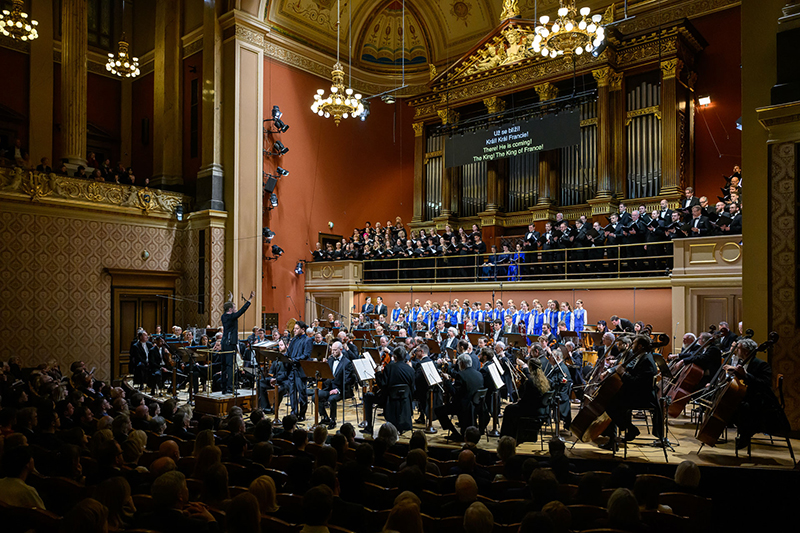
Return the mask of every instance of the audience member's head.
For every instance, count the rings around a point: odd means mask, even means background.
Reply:
[[[266,475],[262,475],[255,479],[249,486],[249,492],[257,498],[262,513],[267,514],[274,513],[279,509],[276,498],[277,492],[276,486],[274,480],[270,477]]]
[[[311,526],[322,526],[326,525],[332,511],[333,503],[333,492],[327,485],[321,485],[308,490],[303,497],[302,510],[303,524]]]
[[[254,462],[268,468],[274,452],[271,442],[259,442],[254,446],[251,457]]]
[[[426,452],[428,451],[428,445],[427,440],[425,434],[422,430],[415,430],[412,435],[409,441],[409,450],[420,449]]]
[[[464,515],[463,527],[465,533],[492,533],[494,526],[494,517],[485,504],[475,501],[467,509]]]
[[[647,476],[638,476],[634,485],[634,494],[636,499],[639,504],[641,510],[658,510],[658,502],[660,491],[659,483],[654,478]]]
[[[268,441],[272,439],[273,427],[272,421],[270,419],[264,418],[256,425],[253,432],[256,442],[263,442]]]
[[[503,462],[507,461],[511,457],[516,454],[516,440],[512,437],[508,436],[504,436],[499,439],[496,451],[498,458]]]
[[[602,491],[603,485],[601,477],[592,472],[588,472],[582,475],[578,483],[578,487],[575,499],[575,504],[600,506],[604,506]]]
[[[100,483],[96,488],[94,492],[95,498],[108,509],[108,522],[110,527],[115,530],[123,528],[126,523],[130,523],[136,510],[131,494],[131,488],[127,480],[122,476],[114,476]]]
[[[228,471],[222,463],[216,463],[207,469],[203,478],[201,501],[211,505],[218,505],[229,498],[228,483]]]
[[[474,478],[468,474],[460,474],[457,478],[455,484],[455,492],[457,500],[462,503],[476,502],[478,494],[478,487]]]
[[[109,526],[109,511],[107,507],[94,498],[87,498],[74,505],[63,519],[62,527],[64,531],[79,531],[83,533],[107,533]]]
[[[612,471],[605,488],[626,488],[632,490],[636,479],[636,474],[627,464],[620,464]]]
[[[420,469],[421,472],[425,472],[427,469],[427,455],[425,451],[421,449],[413,449],[409,451],[406,460],[406,465],[410,467],[411,466],[415,466]]]
[[[520,524],[518,533],[555,533],[555,527],[550,517],[542,512],[528,512],[525,516]]]
[[[405,499],[396,504],[390,512],[389,516],[384,527],[384,531],[394,531],[398,533],[423,533],[423,527],[422,518],[420,512],[420,505],[409,499]]]
[[[639,505],[632,491],[627,488],[617,488],[609,498],[607,507],[609,522],[612,528],[616,528],[628,530],[634,530],[640,526],[640,516]]]
[[[206,471],[213,465],[221,462],[221,449],[216,446],[207,446],[201,450],[197,457],[194,468],[194,471],[191,477],[195,479],[203,479]]]
[[[313,442],[318,445],[322,446],[322,445],[326,444],[328,433],[327,427],[323,425],[319,425],[314,428],[313,435]]]
[[[355,429],[353,425],[349,423],[345,423],[339,428],[339,433],[343,435],[346,439],[349,446],[353,444],[355,440]]]
[[[330,437],[330,446],[336,450],[339,462],[344,462],[345,458],[345,450],[348,449],[348,442],[345,436],[340,433],[338,433]]]
[[[160,457],[155,460],[150,464],[149,469],[150,474],[152,479],[156,479],[165,473],[177,470],[177,466],[175,462],[171,458],[167,457]]]
[[[297,450],[304,450],[308,442],[308,432],[304,429],[298,429],[300,428],[294,430],[291,439]]]
[[[175,508],[180,509],[188,502],[188,489],[186,483],[185,476],[180,472],[176,471],[172,471],[163,474],[154,481],[151,488],[151,493],[153,500],[155,506],[160,509],[171,509]]]
[[[176,462],[180,459],[180,451],[177,442],[170,440],[165,440],[160,444],[158,454],[162,457],[168,457],[172,459]]]
[[[206,448],[206,447],[215,445],[215,438],[213,430],[207,429],[199,432],[195,439],[193,452],[192,456],[197,457],[202,449]]]
[[[284,433],[292,433],[294,430],[298,421],[296,416],[293,414],[287,414],[282,419],[282,426]]]
[[[378,433],[378,438],[386,442],[389,447],[394,446],[397,442],[399,435],[397,428],[390,422],[386,422],[380,426]]]
[[[549,469],[540,468],[533,471],[528,481],[528,485],[530,490],[532,500],[538,505],[543,505],[556,499],[557,493],[558,482],[553,472]]]
[[[316,459],[315,466],[318,470],[321,467],[326,466],[331,468],[335,470],[337,463],[338,455],[335,449],[329,446],[324,446],[318,450]]]
[[[562,502],[556,501],[552,501],[542,506],[542,512],[550,518],[553,523],[556,533],[567,533],[570,531],[571,523],[571,515],[570,511]]]
[[[253,494],[245,492],[238,495],[232,499],[226,511],[226,531],[230,533],[260,533],[261,529],[261,512],[259,502]]]
[[[462,472],[473,472],[475,468],[476,464],[476,457],[472,450],[465,449],[460,452],[458,456],[458,466]]]
[[[684,460],[678,465],[675,474],[675,481],[680,488],[692,492],[696,491],[699,485],[701,475],[699,467],[693,462],[688,460]]]

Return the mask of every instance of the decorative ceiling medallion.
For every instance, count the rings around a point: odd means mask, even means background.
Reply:
[[[468,2],[461,0],[452,0],[451,3],[451,8],[450,13],[455,17],[457,21],[463,21],[465,26],[468,26],[468,20],[471,14],[472,4]]]

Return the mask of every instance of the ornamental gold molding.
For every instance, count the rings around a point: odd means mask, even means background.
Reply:
[[[491,97],[485,98],[484,97],[483,102],[486,107],[488,112],[492,114],[498,113],[504,111],[506,108],[506,102],[502,98],[495,96]]]
[[[683,66],[683,62],[677,58],[666,60],[667,61],[662,61],[660,66],[664,80],[676,78],[680,76],[680,72]]]
[[[742,0],[703,0],[699,1],[686,1],[677,6],[662,8],[659,2],[652,13],[639,14],[632,20],[619,25],[618,30],[624,34],[632,34],[672,22],[694,18],[739,5]]]
[[[263,50],[266,48],[266,42],[265,33],[240,24],[235,24],[235,36],[237,40],[245,42]]]
[[[411,124],[414,130],[415,136],[416,137],[420,137],[423,135],[424,131],[424,123],[420,122],[415,122]]]
[[[460,117],[460,113],[453,109],[441,109],[436,112],[441,119],[444,125],[450,124],[454,124],[458,121]]]
[[[534,86],[534,88],[538,95],[541,101],[546,101],[554,99],[558,96],[558,88],[550,82],[545,82],[545,83]]]
[[[55,174],[46,174],[16,167],[12,168],[0,168],[0,194],[13,196],[21,195],[35,202],[55,200],[65,200],[105,206],[112,206],[133,208],[141,211],[143,215],[159,214],[172,216],[176,206],[183,202],[183,195],[149,188],[92,181],[84,179],[72,178]]]
[[[622,82],[625,75],[621,72],[617,73],[613,73],[610,77],[609,84],[609,89],[611,92],[620,91],[622,88]]]
[[[605,66],[599,69],[592,70],[592,74],[595,80],[597,81],[598,87],[606,87],[610,85],[612,76],[615,74],[614,70],[610,67]]]
[[[626,117],[626,121],[625,125],[628,126],[634,118],[642,116],[650,115],[650,114],[654,115],[656,119],[661,120],[661,109],[659,105],[628,111]]]
[[[520,16],[520,11],[519,9],[518,0],[503,0],[503,10],[500,17],[501,22],[505,21],[506,19],[518,17]]]

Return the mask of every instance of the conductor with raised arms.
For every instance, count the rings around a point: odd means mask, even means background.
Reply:
[[[255,294],[252,290],[250,295],[241,309],[237,310],[236,305],[233,301],[226,302],[223,306],[223,313],[221,320],[223,328],[222,349],[221,361],[222,365],[222,386],[224,394],[229,394],[233,392],[233,359],[234,353],[238,348],[238,318],[247,311]]]

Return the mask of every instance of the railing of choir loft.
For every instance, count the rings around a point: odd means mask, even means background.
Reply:
[[[363,260],[364,283],[379,284],[428,283],[448,283],[544,281],[634,277],[668,277],[673,265],[672,241],[644,243],[514,252],[508,254],[498,253],[477,254],[421,255],[413,257],[374,258]]]

